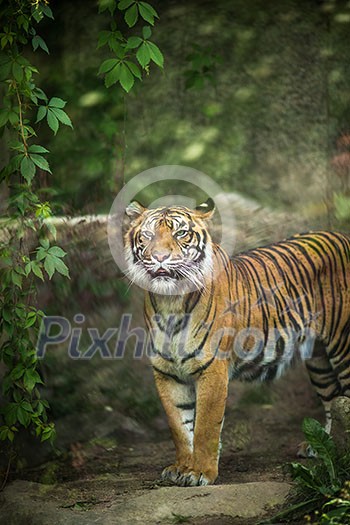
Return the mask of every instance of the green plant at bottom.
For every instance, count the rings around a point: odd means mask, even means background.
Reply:
[[[316,454],[316,458],[307,460],[306,464],[295,462],[291,463],[290,467],[293,480],[296,484],[287,509],[283,510],[268,520],[261,522],[261,524],[288,522],[304,518],[306,522],[315,525],[345,525],[350,523],[350,451],[344,452],[338,450],[334,441],[318,421],[311,418],[305,418],[302,426],[305,438]]]
[[[322,506],[321,513],[317,512],[315,517],[317,520],[313,525],[344,525],[350,523],[350,481],[346,481],[341,491],[339,496],[337,498],[333,498],[328,501]],[[320,515],[319,519],[316,518]],[[311,522],[311,516],[309,521]]]

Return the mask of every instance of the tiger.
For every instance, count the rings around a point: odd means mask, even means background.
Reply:
[[[157,392],[166,413],[175,448],[175,461],[161,472],[162,479],[180,486],[195,486],[212,484],[217,480],[221,440],[229,379],[254,380],[271,380],[278,377],[297,359],[304,359],[312,383],[324,406],[327,433],[331,430],[331,401],[339,395],[350,397],[350,236],[338,232],[316,231],[298,234],[285,240],[230,256],[212,238],[209,227],[215,208],[214,201],[210,200],[194,209],[178,205],[147,209],[135,200],[126,207],[127,226],[124,237],[125,259],[130,280],[145,290],[144,315],[149,335],[149,354]]]

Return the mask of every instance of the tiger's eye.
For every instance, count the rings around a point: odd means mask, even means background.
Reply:
[[[175,236],[178,238],[180,238],[184,237],[188,234],[188,230],[183,230],[183,229],[181,230],[177,230],[179,231],[175,232]]]
[[[141,232],[142,236],[146,238],[147,239],[152,239],[154,235],[153,232],[152,232],[148,230],[145,230]]]

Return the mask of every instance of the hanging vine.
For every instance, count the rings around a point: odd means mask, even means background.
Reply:
[[[37,24],[45,17],[53,19],[53,14],[46,1],[35,1],[14,0],[1,3],[1,19],[5,22],[0,38],[0,78],[3,97],[3,108],[0,112],[0,128],[9,153],[9,160],[0,173],[0,181],[8,186],[9,194],[7,211],[1,222],[9,233],[0,243],[0,357],[5,366],[5,372],[2,383],[2,394],[4,401],[1,410],[0,440],[12,442],[21,427],[32,430],[42,441],[53,440],[55,435],[54,423],[50,422],[47,415],[48,402],[41,398],[39,387],[43,382],[39,373],[35,345],[44,313],[35,306],[36,280],[51,279],[55,271],[68,276],[68,269],[62,259],[66,254],[59,246],[54,245],[55,228],[44,220],[51,216],[50,203],[40,201],[38,178],[41,170],[51,173],[47,155],[49,151],[38,143],[34,120],[39,121],[45,118],[50,128],[56,133],[60,123],[72,126],[70,119],[63,109],[66,102],[56,97],[49,99],[35,83],[35,75],[39,72],[24,55],[25,46],[31,44],[34,51],[39,48],[48,52],[46,44],[36,31]]]

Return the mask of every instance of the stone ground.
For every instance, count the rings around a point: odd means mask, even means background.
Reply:
[[[11,473],[9,482],[0,496],[0,522],[9,525],[76,525],[95,524],[115,525],[188,523],[194,525],[254,525],[277,509],[285,500],[290,490],[290,480],[286,464],[294,460],[297,444],[302,440],[301,423],[304,416],[322,417],[322,411],[309,385],[303,367],[298,367],[288,373],[286,377],[270,386],[232,385],[227,408],[219,477],[215,486],[187,488],[167,486],[159,481],[160,470],[173,460],[173,447],[164,418],[160,417],[155,428],[138,430],[128,427],[123,436],[109,428],[88,442],[79,441],[70,443],[69,449],[40,466],[24,469],[18,473]],[[120,424],[116,415],[115,428]]]

